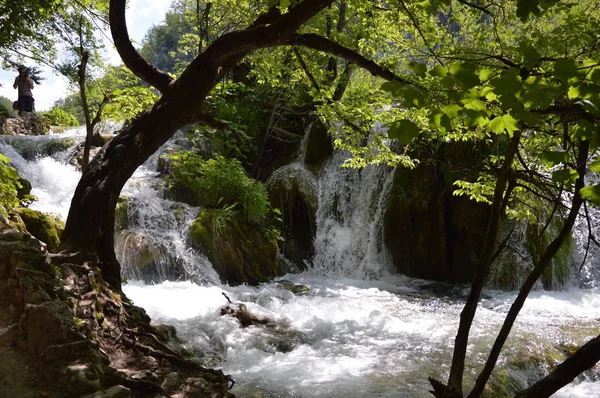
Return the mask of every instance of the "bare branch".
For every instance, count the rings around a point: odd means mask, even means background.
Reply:
[[[125,65],[137,76],[163,93],[166,91],[173,80],[168,74],[158,69],[146,61],[137,51],[133,46],[130,40],[127,28],[125,16],[125,0],[110,0],[110,6],[109,19],[113,40],[119,54]]]
[[[400,77],[391,71],[380,66],[373,61],[366,58],[357,52],[316,34],[298,34],[292,36],[285,44],[302,46],[313,49],[340,56],[348,61],[357,65],[368,71],[373,75],[391,81],[397,81],[401,83],[412,85],[420,88],[426,90],[425,88],[415,83]]]

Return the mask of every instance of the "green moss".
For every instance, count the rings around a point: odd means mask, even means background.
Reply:
[[[75,141],[71,138],[64,138],[66,139],[52,140],[45,144],[41,149],[39,155],[44,156],[51,156],[57,153],[67,150],[75,145]]]
[[[570,264],[569,260],[574,249],[574,240],[570,234],[557,253],[543,273],[541,278],[544,288],[549,289],[554,289],[562,287],[569,279],[571,275]],[[545,231],[542,233],[543,224],[539,223],[529,223],[527,228],[526,237],[526,246],[532,258],[534,264],[537,264],[550,243],[558,234],[564,222],[560,217],[554,216]]]
[[[125,195],[121,195],[118,199],[117,204],[115,210],[115,228],[116,232],[124,230],[128,228],[128,205],[129,197]]]
[[[44,213],[34,210],[26,208],[20,208],[16,210],[23,220],[29,233],[38,239],[46,243],[48,247],[48,250],[53,251],[57,249],[60,243],[59,236],[60,225],[57,229],[57,224],[54,218]]]
[[[234,285],[245,283],[252,285],[267,281],[276,276],[278,271],[277,254],[277,244],[266,237],[263,228],[254,224],[243,222],[236,214],[230,215],[227,219],[222,219],[221,209],[209,209],[201,212],[191,225],[189,231],[189,237],[193,246],[206,254],[216,271],[224,282]]]
[[[321,165],[330,157],[333,152],[333,146],[326,127],[320,120],[316,120],[312,125],[310,130],[305,153],[304,162],[311,170],[317,172]]]

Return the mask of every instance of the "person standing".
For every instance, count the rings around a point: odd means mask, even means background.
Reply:
[[[18,69],[19,75],[15,79],[13,86],[13,88],[18,89],[18,101],[19,115],[21,115],[25,112],[33,112],[33,101],[32,90],[34,87],[33,81],[30,77],[30,69],[20,66]]]

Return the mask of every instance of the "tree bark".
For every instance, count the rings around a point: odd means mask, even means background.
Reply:
[[[82,171],[85,171],[89,163],[89,156],[93,132],[93,128],[90,113],[86,88],[86,69],[89,56],[89,52],[80,47],[80,53],[81,61],[78,70],[80,96],[85,119],[86,131],[86,138],[84,144],[84,149],[82,163]]]

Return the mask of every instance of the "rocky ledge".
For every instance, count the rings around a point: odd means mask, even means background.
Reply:
[[[201,367],[178,343],[174,328],[163,325],[152,325],[144,310],[133,305],[123,296],[110,290],[100,277],[100,271],[94,259],[79,254],[61,255],[47,254],[38,240],[25,233],[11,229],[0,232],[0,396],[31,397],[86,397],[90,398],[111,397],[233,397],[228,390],[233,381],[221,372]]]

